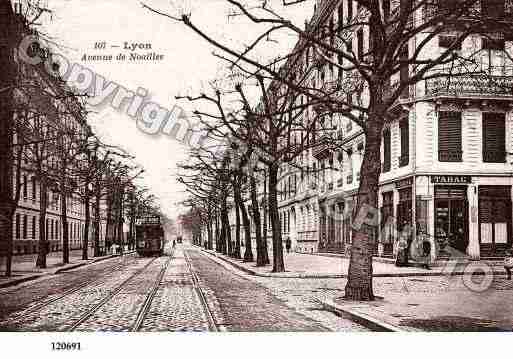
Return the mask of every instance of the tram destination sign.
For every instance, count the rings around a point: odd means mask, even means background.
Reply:
[[[142,225],[159,225],[160,223],[160,217],[158,216],[147,216],[145,217],[140,218],[137,220],[137,224]]]
[[[431,176],[431,183],[440,184],[467,184],[471,183],[471,176],[461,175],[435,175]]]

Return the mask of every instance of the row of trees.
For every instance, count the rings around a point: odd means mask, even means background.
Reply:
[[[2,70],[0,74],[0,224],[2,236],[0,243],[0,254],[6,257],[6,275],[10,277],[12,270],[13,242],[13,220],[21,198],[28,196],[27,189],[31,184],[34,198],[39,191],[39,229],[37,266],[45,269],[49,243],[48,236],[47,213],[50,206],[60,209],[60,232],[62,240],[62,263],[69,263],[70,247],[70,237],[68,219],[70,205],[77,201],[84,210],[84,220],[82,250],[82,259],[88,259],[88,251],[92,240],[95,257],[102,254],[101,248],[102,226],[105,232],[104,236],[108,241],[122,243],[123,225],[127,217],[129,224],[129,243],[134,244],[135,221],[138,216],[156,210],[154,198],[148,194],[147,190],[136,185],[134,180],[144,171],[131,163],[133,157],[120,148],[103,143],[88,124],[87,96],[75,94],[58,76],[58,64],[52,64],[51,72],[43,65],[29,65],[14,57],[18,44],[26,34],[41,38],[33,24],[48,10],[41,7],[38,1],[27,2],[25,11],[17,4],[15,13],[9,0],[0,0],[0,18],[3,24],[0,35],[0,62]],[[35,42],[28,50],[37,54],[47,63],[51,63],[52,53]]]
[[[269,208],[273,239],[274,271],[284,271],[277,205],[277,178],[280,166],[293,160],[295,154],[305,150],[308,136],[319,130],[314,127],[319,121],[309,112],[312,108],[318,116],[328,113],[340,115],[356,123],[365,134],[365,146],[355,213],[366,207],[377,208],[378,187],[381,170],[381,142],[383,129],[396,118],[395,112],[404,93],[411,88],[414,95],[421,84],[434,79],[491,74],[480,61],[482,48],[460,50],[463,44],[477,36],[497,42],[495,33],[511,39],[510,17],[511,2],[507,0],[381,0],[321,1],[317,3],[322,7],[305,27],[296,24],[286,15],[285,6],[277,6],[275,2],[226,0],[233,10],[229,17],[240,17],[264,30],[248,45],[240,46],[208,32],[203,24],[194,22],[194,16],[187,9],[181,13],[171,13],[142,4],[148,12],[180,23],[221,51],[217,56],[228,63],[230,69],[241,74],[244,80],[232,86],[214,89],[213,94],[201,94],[197,97],[189,97],[189,101],[206,101],[216,106],[218,111],[197,112],[211,136],[225,137],[228,133],[245,144],[241,156],[247,159],[256,150],[259,164],[266,169]],[[248,178],[227,164],[230,150],[228,146],[216,156],[209,147],[193,151],[194,164],[184,168],[196,172],[184,180],[193,196],[190,204],[202,210],[204,224],[221,222],[220,237],[222,251],[232,253],[226,216],[227,198],[232,187],[235,206],[241,206],[236,187],[255,177],[238,182],[238,178]],[[352,228],[353,243],[345,295],[347,299],[370,300],[374,298],[372,282],[372,264],[373,240],[367,227]],[[297,43],[291,52],[270,58],[262,58],[260,49],[283,38],[282,33],[295,36]],[[260,89],[259,106],[250,106],[244,91],[247,86],[255,86]],[[329,68],[335,68],[340,74],[335,82],[316,81]],[[450,32],[450,36],[440,51],[432,51],[439,37]],[[239,107],[234,109],[231,101],[222,102],[222,96],[239,94]],[[303,112],[310,114],[311,121],[295,121],[294,116]],[[294,130],[301,134],[299,141],[288,143]],[[209,213],[217,214],[211,222]],[[293,7],[304,1],[295,1]]]

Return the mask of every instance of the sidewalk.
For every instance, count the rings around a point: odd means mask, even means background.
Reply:
[[[435,287],[434,283],[421,284],[418,288],[403,290],[383,290],[378,283],[375,293],[378,297],[374,302],[349,302],[339,297],[321,301],[324,307],[345,317],[350,317],[356,322],[370,328],[381,331],[406,332],[428,331],[433,332],[460,331],[499,332],[504,331],[511,332],[513,328],[513,282],[505,280],[504,277],[495,277],[488,289],[482,292],[473,291],[466,287],[462,281],[455,280],[443,290],[425,287]]]
[[[366,328],[380,331],[405,332],[429,331],[433,332],[448,331],[513,331],[513,281],[506,280],[504,270],[497,265],[493,266],[496,276],[471,275],[446,275],[435,270],[430,271],[420,268],[397,268],[393,264],[373,263],[376,273],[373,283],[376,300],[372,302],[345,301],[343,297],[348,260],[344,258],[297,254],[298,253],[285,254],[285,265],[288,272],[279,274],[270,273],[272,267],[256,268],[254,263],[246,263],[209,251],[202,250],[213,256],[215,261],[226,267],[237,267],[236,271],[268,288],[278,297],[307,316],[316,316],[310,310],[314,302],[320,306]],[[336,269],[346,270],[336,276],[331,273]],[[474,265],[481,264],[486,262],[469,262]]]
[[[37,254],[17,256],[13,257],[13,272],[10,278],[4,277],[5,269],[5,258],[0,258],[0,288],[10,287],[21,283],[39,278],[48,275],[57,274],[61,272],[69,270],[97,262],[110,258],[119,256],[115,254],[93,258],[93,252],[91,248],[89,252],[89,260],[82,260],[82,250],[76,250],[70,251],[70,263],[65,265],[62,262],[62,252],[53,252],[47,255],[47,268],[44,269],[38,268],[35,265]],[[124,254],[128,254],[132,252],[127,252]]]
[[[287,278],[346,278],[349,265],[349,258],[338,256],[331,256],[296,253],[284,253],[284,259],[286,272],[282,273],[272,273],[272,265],[261,267],[256,267],[255,262],[245,263],[241,260],[232,258],[218,253],[214,251],[201,249],[231,264],[241,270],[252,275],[264,277]],[[383,262],[378,259],[373,261],[373,269],[374,277],[399,277],[422,276],[463,275],[470,264],[471,265],[478,263],[489,266],[484,272],[493,271],[494,274],[504,274],[505,272],[501,262],[468,262],[464,261],[458,262],[441,262],[429,270],[419,267],[396,267],[395,264]],[[272,264],[272,254],[270,254],[270,260]]]

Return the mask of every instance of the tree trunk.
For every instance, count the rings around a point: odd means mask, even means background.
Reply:
[[[271,219],[273,251],[273,272],[284,272],[285,270],[283,255],[283,248],[278,209],[277,189],[278,177],[278,164],[274,163],[269,167],[269,194],[268,198],[269,202],[269,211]]]
[[[97,190],[95,197],[95,205],[94,228],[94,257],[99,257],[101,253],[100,252],[100,223],[101,219],[100,208],[100,192],[97,188],[96,192]],[[98,189],[99,187],[99,181],[97,181],[96,185]]]
[[[235,245],[233,249],[233,254],[232,252],[233,257],[239,259],[241,258],[240,249],[240,229],[241,225],[240,214],[240,207],[236,200],[235,207],[236,222],[235,227]],[[234,191],[238,191],[236,190],[235,189],[235,185],[234,187]]]
[[[67,205],[67,200],[68,194],[65,187],[65,183],[64,176],[66,175],[61,173],[62,178],[61,179],[61,218],[63,230],[63,254],[62,252],[63,258],[63,263],[68,265],[69,261],[69,233],[68,228]]]
[[[360,228],[353,226],[352,233],[353,239],[350,254],[350,260],[348,274],[348,280],[345,289],[345,298],[349,300],[361,301],[364,300],[374,300],[372,280],[373,271],[372,264],[372,259],[374,244],[374,240],[371,234],[372,227],[364,225]],[[360,176],[361,180],[359,185],[356,209],[353,213],[356,217],[365,215],[360,210],[365,205],[376,210],[377,206],[377,198],[379,179],[381,168],[380,153],[381,135],[383,126],[380,118],[376,116],[375,118],[369,117],[368,122],[374,124],[367,129],[365,152],[360,172]]]
[[[266,249],[264,253],[263,244],[262,231],[260,213],[258,200],[257,193],[257,187],[256,180],[254,176],[250,176],[250,194],[252,206],[252,214],[255,227],[256,248],[257,254],[257,260],[256,267],[265,266],[263,265],[269,264],[269,260],[267,251]]]
[[[213,227],[212,218],[210,214],[209,215],[207,226],[207,248],[208,250],[212,250],[213,248],[213,240],[212,225]]]
[[[46,181],[43,177],[40,184],[40,207],[39,230],[39,245],[38,256],[36,262],[36,266],[40,268],[47,268],[46,259],[49,248],[49,244],[46,237],[47,236],[46,229],[47,198],[47,186]]]
[[[123,187],[120,187],[119,191],[117,221],[117,237],[120,247],[121,254],[123,254],[124,250],[124,239],[123,226],[124,220],[123,211],[124,189]]]
[[[259,247],[257,247],[257,262],[259,262],[258,256],[260,256],[262,265],[270,264],[268,248],[267,243],[268,213],[267,198],[267,175],[265,175],[263,184],[264,184],[263,205],[262,204],[263,210],[263,218],[262,239]],[[256,201],[257,207],[258,210],[258,200],[256,197]],[[255,197],[257,194],[255,186]]]
[[[214,213],[215,221],[215,239],[216,247],[215,249],[217,253],[221,252],[220,241],[220,234],[221,236],[219,229],[219,216],[218,214],[219,212],[217,208],[216,209]]]
[[[88,260],[89,237],[90,217],[90,197],[88,188],[86,186],[85,190],[84,204],[85,206],[85,218],[84,229],[83,238],[82,259],[84,260]],[[88,186],[88,183],[85,185]]]
[[[222,222],[222,227],[224,231],[224,237],[223,254],[228,254],[228,255],[232,252],[231,235],[231,231],[229,219],[228,214],[227,198],[226,196],[223,198],[221,218]]]
[[[0,26],[0,137],[0,257],[6,256],[6,276],[10,276],[12,271],[13,234],[12,225],[14,211],[11,205],[13,197],[13,154],[14,108],[12,92],[12,87],[16,81],[16,69],[13,56],[14,43],[16,40],[15,36],[14,17],[10,1],[1,0],[0,3],[0,19],[2,19],[2,26]]]

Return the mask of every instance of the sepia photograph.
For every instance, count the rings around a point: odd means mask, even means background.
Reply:
[[[389,350],[393,357],[435,355],[443,344],[426,345],[427,336],[466,350],[498,350],[492,339],[504,344],[513,330],[513,0],[0,0],[0,342],[25,350],[87,354],[107,347],[119,356],[173,347],[175,355],[210,357],[224,347],[224,357],[262,358],[264,348],[278,348],[280,356],[309,357],[335,354],[384,356]]]

